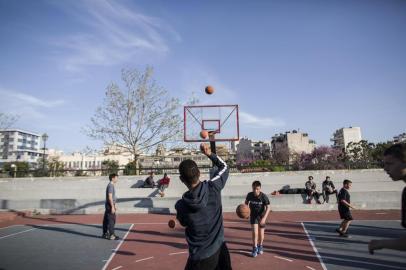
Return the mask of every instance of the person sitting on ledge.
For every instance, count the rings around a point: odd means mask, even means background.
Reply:
[[[310,204],[313,197],[315,197],[318,204],[321,204],[320,199],[319,200],[320,194],[317,192],[316,188],[316,184],[313,180],[313,176],[310,176],[309,175],[308,180],[305,184],[305,188],[307,196],[307,203]]]
[[[153,188],[155,187],[155,183],[153,179],[154,175],[154,172],[151,171],[149,175],[144,182],[144,183],[143,187],[146,188]]]

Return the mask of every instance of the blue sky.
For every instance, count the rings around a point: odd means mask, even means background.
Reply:
[[[380,0],[334,1],[183,1],[16,1],[0,0],[0,87],[1,111],[21,115],[14,127],[41,133],[49,133],[49,146],[69,152],[99,145],[80,131],[89,121],[97,106],[101,105],[106,86],[113,81],[120,82],[121,68],[145,68],[148,64],[154,67],[156,80],[173,96],[185,102],[194,92],[203,104],[239,104],[241,112],[241,135],[256,139],[268,140],[276,133],[297,129],[308,133],[319,145],[328,144],[334,130],[346,126],[361,126],[364,139],[374,142],[389,140],[394,136],[406,131],[406,1]],[[216,92],[213,96],[206,96],[202,90],[208,84],[214,85]]]

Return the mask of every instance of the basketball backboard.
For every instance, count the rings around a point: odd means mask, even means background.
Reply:
[[[215,137],[214,141],[239,141],[239,116],[238,105],[193,105],[193,106],[184,106],[184,142],[206,142],[210,139],[202,139],[200,136],[200,132],[204,130],[215,133]]]

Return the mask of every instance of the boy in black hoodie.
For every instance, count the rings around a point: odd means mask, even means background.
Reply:
[[[200,172],[195,162],[191,160],[183,160],[179,166],[180,180],[187,186],[189,190],[183,194],[182,199],[177,202],[175,206],[177,213],[177,218],[181,225],[185,227],[185,232],[186,238],[189,248],[189,257],[184,270],[197,270],[201,269],[208,270],[231,270],[231,262],[229,252],[224,241],[224,234],[221,195],[221,191],[226,183],[228,177],[229,171],[226,163],[215,154],[211,152],[208,144],[201,144],[200,149],[215,165],[217,169],[211,179],[207,181],[200,181]]]

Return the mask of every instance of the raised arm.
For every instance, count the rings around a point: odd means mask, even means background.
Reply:
[[[217,168],[217,169],[214,173],[212,178],[209,180],[212,181],[221,189],[223,188],[228,178],[229,174],[229,169],[226,163],[219,157],[216,154],[212,153],[208,145],[202,143],[200,147],[203,154],[205,154],[213,163]]]

